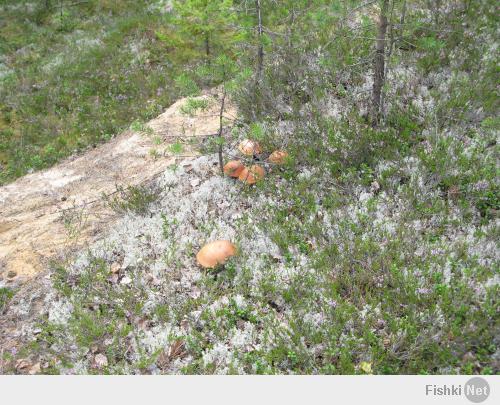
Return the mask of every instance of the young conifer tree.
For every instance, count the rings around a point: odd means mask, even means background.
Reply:
[[[203,45],[204,52],[207,59],[209,59],[216,54],[216,48],[225,48],[230,45],[235,34],[230,28],[231,24],[235,21],[236,15],[234,11],[232,0],[174,0],[174,9],[177,17],[175,22],[185,36],[189,39],[193,39]]]
[[[219,127],[215,137],[215,143],[217,146],[217,151],[221,173],[223,174],[223,146],[225,142],[224,137],[224,116],[227,102],[228,92],[231,91],[234,85],[234,79],[237,73],[237,65],[232,59],[225,55],[223,53],[214,59],[213,63],[203,65],[198,68],[196,72],[197,76],[203,80],[218,83],[221,88],[219,98],[220,102],[219,117]]]

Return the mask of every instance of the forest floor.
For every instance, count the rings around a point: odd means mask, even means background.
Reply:
[[[0,188],[0,280],[5,286],[17,289],[46,274],[50,261],[82,249],[102,237],[103,233],[111,227],[119,215],[113,205],[115,197],[135,191],[139,193],[156,177],[181,160],[186,161],[200,154],[191,145],[217,132],[219,124],[218,108],[211,94],[206,94],[195,99],[208,101],[208,107],[202,111],[182,111],[188,99],[180,99],[159,116],[146,124],[126,131],[111,141],[78,156],[74,156],[48,169],[24,176],[16,181]],[[3,323],[0,350],[4,348],[10,338],[9,331]],[[230,106],[225,112],[230,115],[235,113]]]
[[[246,69],[240,69],[227,88],[233,103],[224,113],[223,131],[218,138],[220,98],[215,92],[180,100],[146,125],[181,94],[195,94],[191,74],[203,72],[201,47],[179,41],[165,2],[99,2],[70,8],[56,18],[51,12],[11,0],[2,9],[9,17],[0,26],[0,90],[0,184],[13,183],[0,187],[0,374],[498,374],[500,370],[500,252],[498,248],[500,217],[498,162],[497,20],[493,1],[477,9],[447,8],[438,25],[430,11],[412,7],[415,26],[409,24],[388,61],[381,126],[369,125],[373,79],[369,41],[351,49],[351,40],[333,41],[320,34],[313,48],[270,47],[260,97]],[[265,170],[265,178],[250,187],[220,173],[217,148],[223,142],[223,160],[237,159]],[[195,254],[205,243],[222,239],[235,243],[238,252],[223,266],[208,270],[199,267]],[[243,157],[236,145],[245,138],[260,142],[263,153]],[[269,162],[269,154],[282,149],[290,155],[281,166]],[[350,28],[370,31],[374,25],[363,17]],[[307,43],[315,24],[301,26]],[[349,65],[347,71],[336,65],[340,59]],[[203,82],[204,89],[219,82]]]
[[[249,188],[220,173],[212,142],[219,125],[219,103],[216,94],[180,100],[147,125],[137,124],[107,144],[46,170],[22,178],[0,189],[2,279],[0,283],[0,372],[28,374],[184,374],[451,373],[496,373],[499,369],[498,331],[497,212],[481,205],[462,205],[461,199],[485,188],[473,177],[465,194],[441,191],[439,177],[447,173],[443,167],[435,168],[436,160],[454,168],[441,149],[430,149],[419,157],[394,155],[380,160],[369,173],[353,171],[346,179],[334,179],[322,166],[306,162],[275,167],[266,160],[274,145],[263,143],[264,153],[247,159],[238,154],[239,132],[225,132],[224,159],[238,157],[264,166],[266,179]],[[196,263],[196,251],[208,241],[230,239],[238,248],[238,254],[222,268],[207,272]],[[494,163],[489,132],[485,131],[479,145],[455,141],[468,146],[467,153],[487,171]],[[292,124],[277,123],[276,135],[284,145],[296,133]],[[429,106],[434,102],[424,83],[414,86]],[[344,109],[346,100],[320,100],[335,111]],[[227,107],[224,116],[237,124],[235,108]],[[329,149],[328,158],[337,163],[336,149]],[[346,153],[357,153],[355,148],[345,147]],[[459,153],[448,149],[446,156]]]

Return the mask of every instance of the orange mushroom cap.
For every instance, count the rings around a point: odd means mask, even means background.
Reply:
[[[257,165],[253,165],[249,168],[244,168],[240,174],[238,178],[241,181],[249,185],[254,184],[259,180],[263,179],[265,175],[265,171],[264,170],[261,166]]]
[[[244,166],[241,161],[237,160],[234,160],[227,162],[223,169],[224,173],[229,176],[232,177],[238,178],[240,174],[244,169]]]
[[[207,268],[213,268],[219,265],[225,264],[228,258],[236,254],[236,246],[227,240],[219,240],[207,244],[200,249],[196,256],[198,262],[202,267]]]
[[[278,164],[282,164],[286,161],[284,160],[289,156],[287,152],[285,151],[280,150],[276,150],[270,155],[268,159],[271,163]]]
[[[254,154],[258,154],[262,153],[262,149],[259,143],[255,141],[247,139],[245,139],[239,144],[238,148],[242,154],[249,156],[253,156]]]

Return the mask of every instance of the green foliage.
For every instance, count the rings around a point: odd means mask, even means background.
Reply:
[[[151,134],[153,132],[152,129],[145,124],[139,120],[135,120],[130,126],[131,131],[140,132]]]
[[[442,64],[442,59],[440,56],[441,52],[446,45],[442,40],[437,39],[435,35],[430,36],[425,36],[418,39],[417,45],[420,50],[424,52],[423,56],[418,62],[421,67],[428,73],[432,68],[436,68]]]
[[[0,287],[0,315],[3,314],[10,300],[14,295],[14,293],[12,289],[6,287],[2,287],[1,289]]]
[[[105,196],[107,203],[111,209],[119,213],[132,212],[141,215],[147,215],[152,204],[158,200],[160,194],[160,190],[154,187],[140,186],[129,186],[125,188],[121,185],[117,190],[117,195]]]
[[[198,111],[203,111],[207,109],[209,105],[209,101],[205,98],[189,98],[184,105],[181,106],[181,112],[188,115],[192,115]]]
[[[130,316],[135,317],[142,313],[142,305],[140,301],[143,296],[142,290],[134,287],[133,291],[128,288],[116,288],[108,281],[110,274],[110,269],[102,259],[94,258],[84,270],[76,277],[59,264],[55,287],[62,293],[70,298],[73,309],[66,328],[62,328],[57,324],[49,322],[42,324],[42,335],[39,340],[43,343],[55,342],[66,347],[65,334],[68,333],[79,349],[92,347],[105,348],[104,352],[109,362],[109,367],[99,372],[109,373],[121,373],[126,362],[126,356],[130,339],[132,328],[128,321]],[[66,353],[57,353],[58,361],[68,362],[70,351]],[[139,364],[146,360],[142,355],[137,364]],[[88,296],[88,291],[92,291],[92,298]],[[46,351],[51,352],[52,348],[47,346]],[[67,295],[68,288],[72,294]],[[97,373],[98,369],[90,372]]]
[[[179,1],[174,1],[174,8],[177,13],[176,23],[180,28],[181,32],[185,35],[186,41],[195,38],[202,44],[207,57],[218,53],[219,49],[226,49],[234,40],[234,31],[229,29],[229,25],[236,20],[232,0],[181,0]]]
[[[169,37],[175,37],[170,14],[163,15],[152,8],[157,3],[153,0],[139,3],[135,1],[105,2],[90,1],[71,6],[74,2],[64,2],[62,26],[59,7],[44,9],[44,2],[37,2],[35,9],[22,2],[9,0],[1,5],[2,21],[0,31],[0,185],[32,171],[50,166],[69,155],[108,140],[128,127],[135,120],[144,122],[156,116],[179,96],[174,80],[183,71],[186,59],[195,64],[198,57],[185,48],[175,48],[150,34],[156,30]]]
[[[180,92],[183,96],[194,96],[198,95],[200,91],[195,81],[190,78],[190,76],[185,73],[180,74],[175,80],[175,85],[179,88]]]
[[[175,154],[180,154],[183,152],[184,148],[183,144],[182,143],[177,141],[178,142],[175,142],[169,146],[170,151]]]
[[[198,78],[211,85],[214,85],[222,83],[227,86],[230,85],[231,81],[236,75],[239,67],[235,61],[225,54],[219,54],[212,62],[199,65],[195,73]]]

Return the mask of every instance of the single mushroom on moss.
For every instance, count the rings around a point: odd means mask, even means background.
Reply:
[[[244,169],[244,166],[241,161],[237,160],[232,160],[227,163],[226,164],[223,169],[224,173],[229,176],[232,177],[238,178],[241,173]]]
[[[261,166],[257,165],[253,165],[249,168],[244,168],[240,174],[238,178],[241,181],[247,184],[251,185],[264,178],[265,174],[265,171]]]
[[[213,268],[219,265],[225,264],[228,258],[236,254],[236,246],[227,240],[218,240],[207,244],[200,249],[196,256],[198,262],[202,267],[207,268]]]
[[[247,139],[245,139],[240,143],[238,147],[239,151],[245,155],[249,156],[253,156],[253,155],[262,153],[262,149],[259,143],[255,141]]]
[[[269,161],[270,162],[279,165],[283,164],[288,156],[289,156],[287,152],[285,152],[287,151],[277,150],[272,153],[271,154],[268,159]]]

